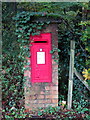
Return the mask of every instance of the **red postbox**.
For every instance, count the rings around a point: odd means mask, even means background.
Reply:
[[[41,33],[43,34],[32,36],[30,36],[30,40],[32,40],[31,44],[33,45],[30,47],[31,55],[31,81],[32,83],[39,82],[51,82],[52,78],[52,57],[50,53],[51,49],[51,33]]]

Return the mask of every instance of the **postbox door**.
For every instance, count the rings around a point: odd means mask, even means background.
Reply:
[[[51,53],[50,55],[51,45],[50,47],[48,43],[42,43],[36,44],[38,43],[34,44],[33,45],[31,49],[31,80],[33,83],[36,82],[51,82],[52,77],[50,76],[52,76],[51,72],[52,74],[52,69],[51,68],[52,64],[51,61],[52,63],[51,58]]]

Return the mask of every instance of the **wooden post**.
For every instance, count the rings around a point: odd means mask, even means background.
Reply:
[[[71,40],[70,45],[70,59],[69,72],[69,79],[68,90],[68,94],[67,107],[69,109],[71,109],[72,105],[72,96],[73,86],[73,82],[74,68],[74,53],[75,45],[75,41],[73,40]]]

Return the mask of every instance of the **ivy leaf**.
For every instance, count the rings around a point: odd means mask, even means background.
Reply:
[[[61,52],[60,48],[59,50],[58,48],[58,52]]]
[[[27,31],[30,32],[32,31],[32,28],[31,28]]]
[[[42,27],[40,26],[38,27],[36,28],[38,29],[42,29]]]
[[[49,22],[45,22],[48,24],[50,24],[50,21],[47,21]]]
[[[40,111],[38,111],[38,115],[41,116],[42,114],[42,112]]]
[[[53,54],[54,52],[54,50],[51,50],[50,53]]]
[[[18,35],[18,39],[19,38],[23,35]]]
[[[30,35],[30,33],[27,33],[27,35]]]

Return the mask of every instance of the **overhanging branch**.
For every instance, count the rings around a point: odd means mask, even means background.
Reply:
[[[78,72],[77,71],[74,67],[74,72],[75,74],[78,78],[86,87],[90,92],[90,88],[88,84],[84,79],[80,73]]]

